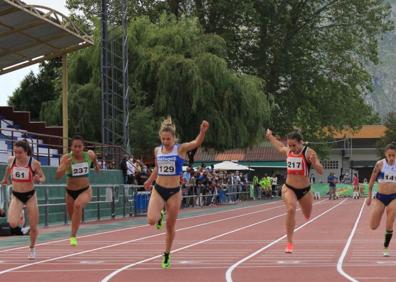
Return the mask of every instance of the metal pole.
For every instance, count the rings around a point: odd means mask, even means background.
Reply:
[[[63,112],[62,110],[63,116],[63,152],[65,155],[68,151],[68,73],[67,58],[67,54],[66,54],[62,56],[62,66],[63,70],[62,81],[62,106]]]
[[[107,0],[102,0],[101,3],[101,79],[102,101],[101,105],[102,107],[102,143],[107,143],[106,136],[106,120],[107,116],[106,111],[106,107],[105,105],[107,97],[107,71],[108,73],[107,66],[107,49],[106,51],[108,38],[107,29]],[[102,152],[103,157],[105,152]]]
[[[126,215],[126,203],[127,199],[126,195],[127,195],[126,191],[127,187],[126,189],[125,185],[122,185],[123,189],[123,217],[127,216]]]
[[[49,200],[48,193],[48,187],[45,187],[45,221],[44,223],[47,228],[48,225],[48,198]]]
[[[111,216],[113,220],[115,217],[115,186],[112,186],[111,189],[112,193],[111,197],[112,195],[111,208]]]
[[[128,71],[128,63],[129,65],[128,56],[128,42],[127,19],[127,0],[121,0],[122,8],[122,27],[123,31],[122,42],[122,59],[123,69],[122,67],[123,73],[123,137],[124,135],[123,145],[127,152],[130,153],[129,127],[129,94]]]
[[[67,206],[66,204],[64,207],[64,224],[67,225],[68,221],[68,217]]]
[[[100,212],[100,187],[97,187],[97,220],[100,220],[101,215]]]
[[[39,144],[38,137],[36,137],[36,154],[38,161],[39,159]]]
[[[14,131],[11,131],[11,147],[12,157],[14,154]]]
[[[51,160],[50,155],[50,147],[49,146],[47,147],[48,151],[48,156],[47,154],[48,164],[46,165],[50,166],[51,165],[50,158]]]

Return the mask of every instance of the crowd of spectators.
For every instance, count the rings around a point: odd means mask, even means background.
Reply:
[[[195,169],[189,165],[183,174],[182,179],[183,207],[198,206],[212,206],[221,203],[234,203],[244,199],[247,195],[249,182],[248,181],[248,175],[238,171],[232,171],[234,172],[215,170],[212,166],[208,167],[203,164]]]
[[[275,175],[271,176],[266,175],[260,179],[256,176],[250,176],[251,181],[249,181],[249,172],[235,171],[215,170],[213,166],[208,166],[202,164],[194,168],[191,166],[186,167],[181,178],[181,185],[183,197],[182,207],[193,207],[214,206],[221,203],[235,203],[249,198],[254,199],[265,199],[272,198],[280,194],[279,188],[281,183],[283,183],[283,175]],[[135,158],[131,155],[125,155],[120,164],[120,169],[122,170],[125,184],[142,185],[147,180],[152,170],[140,160]]]

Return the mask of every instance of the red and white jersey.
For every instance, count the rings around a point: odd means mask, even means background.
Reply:
[[[297,154],[290,151],[289,152],[287,156],[287,173],[289,174],[298,175],[309,176],[310,169],[310,165],[307,160],[306,155],[306,153],[308,148],[306,145],[301,152]]]
[[[33,174],[32,163],[32,159],[31,156],[27,165],[28,166],[17,166],[16,161],[15,157],[14,159],[10,168],[9,168],[11,176],[13,182],[22,182],[24,183],[33,181]]]

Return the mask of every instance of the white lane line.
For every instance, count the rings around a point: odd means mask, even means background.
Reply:
[[[227,269],[226,274],[226,281],[228,282],[232,282],[232,273],[236,267],[260,253],[265,250],[269,248],[273,245],[279,242],[287,237],[287,235],[285,235],[275,240],[263,247],[235,263]],[[295,232],[299,230],[309,224],[313,222],[324,215],[328,213],[342,204],[346,201],[346,199],[329,209],[324,212],[313,218],[307,222],[301,225],[297,228],[296,227]]]
[[[57,257],[53,258],[26,264],[11,268],[0,271],[0,275],[20,269],[40,264],[54,261],[74,256],[89,253],[96,251],[110,248],[131,243],[160,236],[165,234],[165,232],[155,234],[130,240],[97,248],[87,250]],[[187,227],[181,228],[175,231],[182,231],[192,229],[198,227],[209,225],[215,223],[221,222],[237,218],[243,217],[254,214],[283,207],[283,205],[273,207],[253,212],[243,214],[229,217],[221,219],[194,225]]]
[[[226,232],[198,242],[173,250],[172,249],[172,253],[174,253],[208,242],[239,231],[258,225],[286,215],[286,213],[285,213],[278,215],[271,218],[267,219],[245,226]],[[101,282],[107,282],[109,281],[115,276],[121,272],[127,269],[153,260],[161,257],[163,255],[158,255],[133,263],[132,263],[121,268],[111,273],[101,280]],[[322,203],[324,201],[320,201],[318,204]]]
[[[215,212],[208,214],[197,215],[183,218],[177,219],[177,221],[181,221],[189,219],[193,219],[201,217],[220,214],[238,210],[251,208],[271,205],[275,203],[278,203],[278,201],[274,201],[268,203],[260,204],[252,206],[244,207],[237,208],[223,211]],[[112,230],[95,233],[86,235],[78,236],[78,238],[85,238],[89,237],[102,235],[111,233],[116,232],[131,230],[144,227],[150,227],[146,224],[135,226],[130,227]],[[36,244],[36,247],[51,244],[68,241],[70,239],[59,239],[61,240],[50,241],[38,244]],[[23,249],[27,249],[29,247],[27,246],[21,246],[23,247],[18,247],[6,249],[0,249],[0,253],[2,253],[15,250]],[[282,201],[280,206],[279,204],[279,207],[283,206],[283,205]]]
[[[343,265],[344,259],[346,255],[351,244],[352,240],[357,228],[364,209],[366,201],[366,198],[363,203],[358,216],[356,220],[352,230],[345,246],[338,261],[337,266],[337,271],[343,276],[350,281],[356,282],[359,280],[357,280],[346,273],[343,269]]]

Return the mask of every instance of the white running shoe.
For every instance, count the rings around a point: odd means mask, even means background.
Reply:
[[[31,260],[35,260],[37,256],[37,254],[35,248],[30,248],[29,254],[28,255],[28,259]]]

